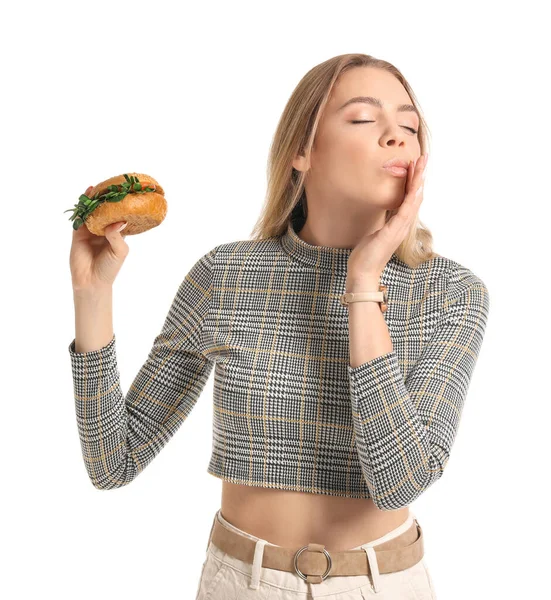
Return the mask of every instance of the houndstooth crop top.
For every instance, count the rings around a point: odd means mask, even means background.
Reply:
[[[379,280],[388,287],[388,310],[384,313],[394,350],[353,368],[349,364],[348,310],[338,299],[345,290],[348,257],[352,249],[311,245],[300,239],[290,220],[285,234],[261,240],[242,240],[218,245],[196,261],[179,286],[163,326],[126,396],[121,391],[114,336],[106,347],[85,353],[76,353],[74,338],[70,345],[77,423],[84,461],[90,480],[98,490],[126,486],[151,462],[189,416],[214,366],[212,455],[206,472],[236,484],[357,498],[371,498],[382,511],[406,507],[442,476],[452,450],[470,381],[482,343],[489,309],[488,291],[482,280],[457,262],[439,255],[413,269],[392,255]]]

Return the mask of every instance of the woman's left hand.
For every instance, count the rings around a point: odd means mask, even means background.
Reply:
[[[428,154],[425,154],[416,161],[410,163],[408,170],[405,197],[397,211],[382,228],[371,234],[364,236],[354,248],[350,255],[348,260],[347,281],[351,283],[356,282],[378,282],[385,267],[394,252],[405,238],[417,215],[423,198],[423,187],[425,170]]]

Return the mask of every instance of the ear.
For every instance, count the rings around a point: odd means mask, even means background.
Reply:
[[[309,162],[307,161],[305,156],[301,154],[302,155],[299,155],[294,159],[292,164],[295,169],[302,172],[307,171],[310,167]]]

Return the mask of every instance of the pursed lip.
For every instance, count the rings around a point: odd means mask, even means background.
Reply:
[[[399,167],[403,168],[408,169],[409,163],[406,161],[402,159],[396,158],[392,158],[384,163],[382,166],[384,168],[395,167]]]

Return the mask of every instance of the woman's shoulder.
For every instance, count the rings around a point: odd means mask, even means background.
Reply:
[[[217,253],[235,253],[236,251],[245,252],[249,252],[252,250],[258,249],[259,250],[269,246],[277,246],[278,237],[274,235],[274,237],[259,239],[239,239],[223,243],[216,246]]]
[[[270,253],[279,251],[278,237],[271,237],[262,239],[238,239],[216,245],[211,251],[215,257],[217,264],[231,262],[249,257],[255,261],[260,257],[270,258]]]
[[[484,306],[486,310],[489,310],[489,293],[488,288],[484,280],[478,271],[454,259],[438,255],[440,263],[445,267],[446,277],[446,303],[448,306],[468,297],[470,302]]]
[[[476,286],[487,289],[487,287],[479,272],[474,270],[468,266],[455,260],[450,258],[446,258],[448,274],[448,287],[460,294],[467,289]]]

